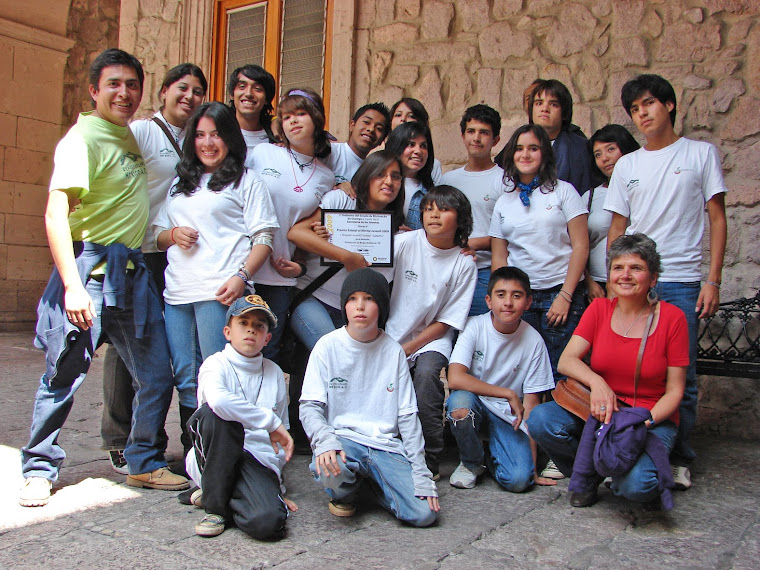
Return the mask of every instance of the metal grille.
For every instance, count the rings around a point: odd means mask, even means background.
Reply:
[[[227,94],[227,80],[234,69],[247,64],[253,64],[264,65],[265,28],[266,19],[266,2],[228,11],[227,43],[225,89]]]
[[[295,87],[309,87],[318,93],[323,94],[326,23],[326,0],[283,0],[283,18],[280,79],[280,95]]]

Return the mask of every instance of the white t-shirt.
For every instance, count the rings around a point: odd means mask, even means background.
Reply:
[[[442,177],[443,175],[441,162],[436,158],[434,161],[432,170],[431,175],[434,185],[438,185],[441,184]]]
[[[342,143],[331,143],[331,152],[324,160],[325,165],[332,170],[335,176],[335,185],[345,182],[351,182],[354,175],[363,162],[363,159],[357,155],[350,147],[346,141]]]
[[[312,293],[315,298],[336,309],[341,310],[340,293],[344,280],[349,275],[345,269],[341,269],[320,287]],[[322,209],[354,210],[356,206],[356,200],[351,198],[341,190],[332,190],[323,197],[321,204]],[[307,270],[306,275],[299,277],[296,286],[302,291],[329,267],[321,265],[321,257],[308,252],[305,263]],[[393,277],[393,268],[376,267],[375,270],[379,272],[390,282]]]
[[[462,191],[470,201],[473,217],[473,228],[471,237],[486,237],[488,233],[495,204],[499,197],[507,191],[503,181],[504,170],[499,166],[495,165],[488,170],[475,172],[467,171],[464,167],[450,171],[444,174],[440,183],[450,185]],[[491,254],[490,249],[477,251],[476,266],[480,269],[488,269],[491,265]]]
[[[508,388],[516,392],[521,401],[525,394],[542,392],[554,388],[554,381],[549,357],[545,343],[539,333],[524,321],[520,321],[518,329],[513,334],[503,334],[495,329],[492,322],[492,315],[490,311],[481,315],[470,317],[463,332],[459,336],[451,356],[450,363],[460,364],[468,368],[470,374],[488,384]],[[485,407],[502,419],[510,424],[516,419],[506,399],[483,396],[478,396]],[[519,426],[527,434],[527,429],[524,422]]]
[[[589,236],[590,240],[589,245],[590,249],[588,267],[593,280],[599,282],[606,282],[607,278],[606,256],[608,231],[612,220],[612,214],[603,208],[607,192],[607,187],[600,185],[594,189],[588,220]],[[588,205],[590,190],[582,195],[583,204]]]
[[[222,284],[236,273],[251,251],[251,237],[262,229],[278,227],[277,217],[266,187],[253,171],[247,170],[237,187],[227,186],[218,193],[207,188],[212,174],[203,174],[198,189],[190,196],[179,194],[172,196],[171,191],[154,222],[155,235],[166,229],[178,226],[190,226],[199,232],[198,241],[187,251],[174,244],[167,249],[168,266],[165,273],[166,285],[163,298],[170,305],[184,304],[214,299],[216,292]]]
[[[251,131],[240,129],[246,144],[247,150],[245,165],[248,168],[252,169],[254,160],[252,154],[253,149],[258,145],[264,143],[269,143],[269,138],[265,130],[263,129],[255,131]]]
[[[152,119],[136,120],[129,125],[137,142],[146,165],[147,171],[147,187],[150,204],[150,211],[148,221],[148,227],[141,248],[144,253],[155,253],[159,252],[155,242],[154,235],[151,226],[167,196],[169,188],[177,175],[176,167],[180,158],[166,135]],[[184,143],[185,131],[167,122],[160,112],[156,112],[154,116],[163,122],[174,136],[181,150]]]
[[[274,471],[282,481],[282,470],[286,463],[284,450],[280,448],[275,454],[268,434],[284,424],[288,429],[288,396],[283,372],[276,364],[260,355],[250,358],[240,354],[228,343],[223,350],[207,358],[201,366],[198,379],[198,406],[208,403],[213,412],[223,420],[239,422],[244,428],[244,448],[263,465]],[[186,471],[196,485],[201,486],[201,476],[194,453],[189,453],[186,458]]]
[[[554,191],[544,193],[538,188],[531,193],[530,206],[525,207],[519,199],[519,190],[507,192],[499,198],[495,206],[489,232],[490,236],[506,240],[508,244],[508,264],[521,269],[529,275],[532,288],[539,290],[549,289],[563,283],[567,275],[569,260],[572,249],[566,223],[574,218],[587,213],[586,207],[578,193],[572,185],[564,181],[559,180]]]
[[[691,140],[683,137],[661,150],[649,151],[643,148],[621,157],[615,165],[604,207],[629,219],[631,223],[626,230],[627,235],[640,231],[655,241],[662,261],[663,270],[659,280],[667,282],[695,282],[701,279],[701,244],[704,231],[704,205],[715,195],[726,192],[717,148],[708,142]]]
[[[302,171],[288,149],[270,144],[260,144],[254,148],[252,155],[254,164],[253,169],[265,182],[273,202],[279,225],[279,229],[274,233],[273,252],[274,259],[283,258],[291,261],[296,246],[287,240],[287,232],[298,221],[312,214],[319,206],[323,195],[333,188],[334,174],[318,159],[314,158],[313,165],[307,167]],[[294,286],[297,279],[281,277],[270,263],[265,263],[253,277],[254,282],[276,286]],[[293,151],[295,156],[301,164],[309,163],[312,158]]]
[[[346,327],[342,327],[321,337],[311,352],[304,378],[301,401],[316,401],[326,404],[325,414],[327,423],[334,428],[335,435],[346,438],[366,446],[395,453],[404,454],[404,448],[399,438],[398,423],[399,416],[418,412],[416,398],[404,353],[400,345],[382,331],[376,340],[366,343],[358,342],[348,334]],[[317,455],[325,450],[315,449]]]
[[[390,314],[385,331],[402,345],[417,336],[428,326],[435,321],[450,325],[451,329],[461,330],[465,325],[472,301],[477,275],[476,266],[471,256],[461,254],[461,248],[439,249],[429,243],[423,229],[396,235],[394,245],[394,281],[390,305]],[[451,352],[454,334],[448,334],[429,343],[410,356],[411,361],[424,352],[436,351],[448,358]]]

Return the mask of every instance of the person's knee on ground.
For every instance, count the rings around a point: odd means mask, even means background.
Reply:
[[[396,515],[399,520],[413,526],[422,528],[432,525],[437,519],[437,513],[430,508],[427,499],[425,498],[414,497],[410,512],[405,516],[400,516]]]
[[[528,470],[526,469],[521,472],[510,472],[499,465],[495,465],[490,470],[492,475],[499,485],[507,491],[515,493],[520,493],[529,489],[533,484],[534,480],[533,473],[533,469]]]
[[[275,539],[282,538],[285,529],[287,518],[287,509],[283,503],[280,508],[274,509],[268,511],[253,513],[245,513],[233,512],[233,519],[237,527],[251,537],[258,540]]]

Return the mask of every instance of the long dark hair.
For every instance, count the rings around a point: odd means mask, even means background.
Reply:
[[[356,210],[368,210],[367,201],[368,203],[370,183],[374,179],[380,177],[391,164],[397,163],[401,172],[402,168],[400,160],[393,152],[386,149],[369,155],[363,162],[352,178],[352,185],[356,192]],[[392,233],[396,233],[404,221],[403,207],[405,198],[404,181],[402,176],[400,189],[396,198],[386,206],[383,210],[392,212]]]
[[[420,204],[420,209],[424,218],[424,209],[429,205],[435,204],[441,210],[455,210],[457,213],[457,229],[455,233],[454,240],[455,245],[462,247],[467,247],[469,238],[472,232],[473,226],[473,221],[471,205],[467,197],[461,191],[454,187],[449,185],[437,185],[424,196]]]
[[[273,109],[272,101],[275,95],[276,86],[274,77],[261,66],[254,64],[249,64],[236,68],[231,74],[228,81],[228,87],[229,105],[234,111],[234,91],[241,74],[245,77],[257,83],[264,89],[266,101],[260,112],[259,118],[261,126],[265,131],[269,138],[270,142],[276,142],[271,126]]]
[[[594,157],[594,146],[596,142],[607,143],[615,143],[623,156],[641,148],[639,144],[626,128],[618,124],[608,124],[595,132],[588,142],[589,155],[591,156],[591,168],[592,172],[606,179],[608,177],[599,170]]]
[[[426,163],[416,175],[417,180],[429,191],[434,187],[434,183],[432,179],[432,172],[434,161],[434,149],[430,130],[426,124],[419,122],[406,122],[393,130],[388,138],[386,145],[386,149],[394,153],[400,160],[404,151],[412,140],[421,136],[425,137],[428,145],[428,158]]]
[[[538,174],[541,192],[545,193],[553,191],[557,183],[557,174],[555,158],[549,137],[543,127],[535,124],[527,124],[516,129],[504,149],[501,167],[504,169],[504,183],[512,182],[513,187],[508,191],[513,191],[517,188],[517,184],[520,180],[520,174],[514,162],[514,157],[518,140],[520,136],[526,133],[533,133],[539,141],[541,152],[541,164]]]
[[[276,122],[277,129],[282,135],[283,141],[289,149],[290,143],[284,133],[281,116],[287,113],[292,113],[298,110],[305,110],[311,118],[314,124],[314,152],[316,157],[322,159],[329,155],[331,151],[327,133],[324,129],[326,120],[324,107],[322,99],[317,93],[306,87],[289,90],[287,94],[281,98],[278,107]]]
[[[197,156],[195,146],[195,140],[198,124],[202,117],[207,117],[214,121],[218,133],[222,140],[228,146],[228,153],[221,165],[212,175],[208,185],[209,189],[217,192],[232,184],[237,187],[245,171],[244,163],[246,156],[247,148],[234,112],[224,104],[217,102],[207,102],[200,105],[192,117],[188,120],[187,132],[183,146],[183,157],[176,167],[179,181],[171,190],[171,196],[179,194],[192,195],[198,188],[201,177],[205,172],[205,167]]]

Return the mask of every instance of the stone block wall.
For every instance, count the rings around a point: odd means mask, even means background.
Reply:
[[[483,101],[502,113],[502,147],[516,127],[528,121],[522,107],[522,91],[535,77],[558,79],[568,86],[575,99],[573,121],[588,135],[609,122],[619,123],[638,133],[619,102],[622,83],[642,72],[659,73],[674,84],[678,99],[677,131],[689,137],[708,140],[720,148],[728,189],[729,241],[722,288],[723,300],[752,295],[760,285],[760,138],[760,3],[755,0],[499,0],[381,0],[357,2],[352,103],[356,106],[373,99],[391,104],[404,95],[421,99],[430,114],[436,155],[447,169],[462,165],[465,159],[458,125],[462,112],[469,106]]]

